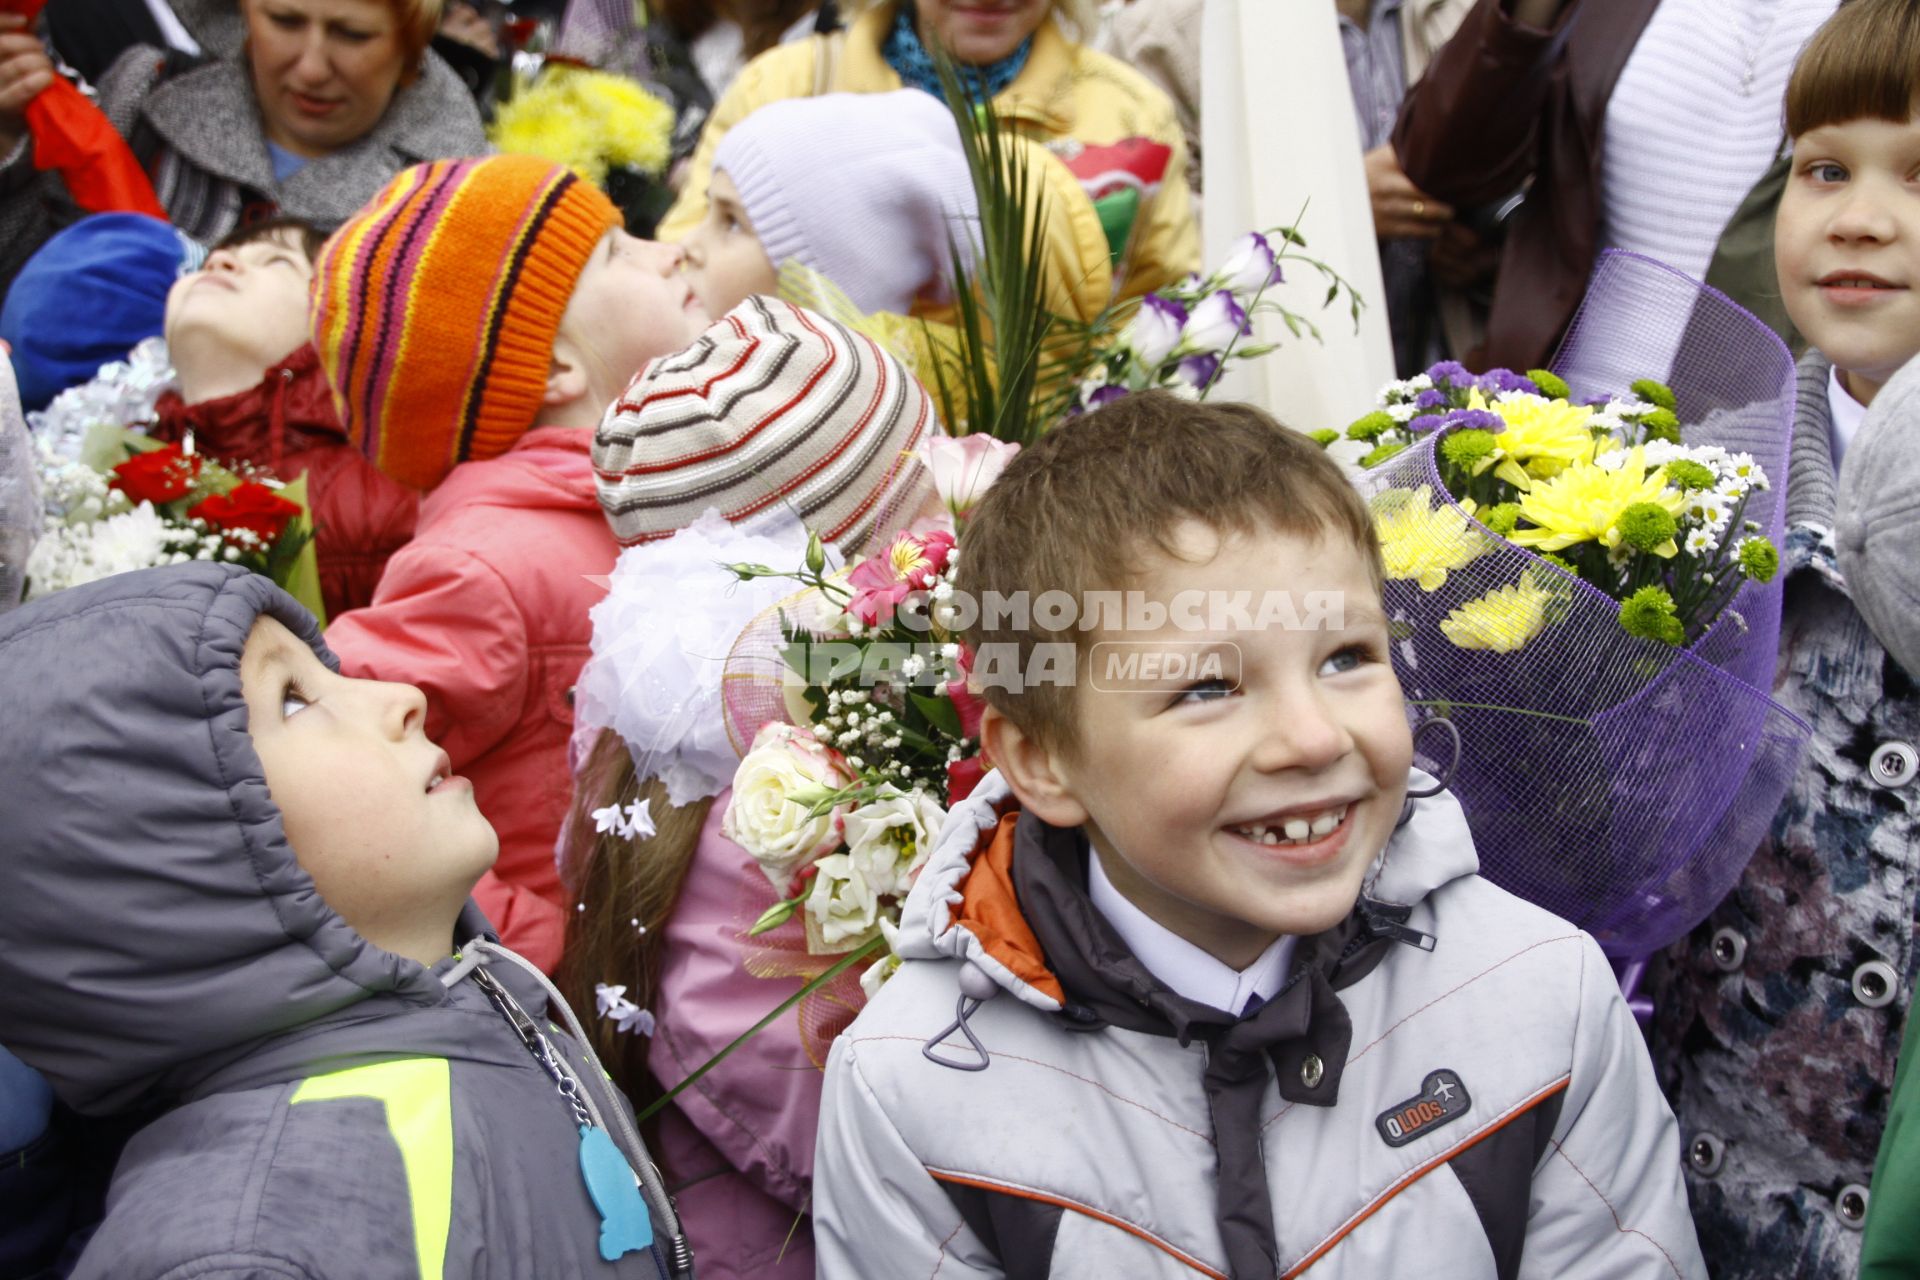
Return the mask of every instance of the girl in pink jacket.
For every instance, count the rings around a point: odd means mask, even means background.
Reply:
[[[626,547],[593,619],[593,655],[577,686],[584,762],[563,847],[563,872],[580,908],[570,921],[562,988],[599,1006],[598,1042],[609,1069],[640,1107],[676,1086],[801,988],[798,967],[741,938],[746,926],[774,899],[763,872],[720,828],[739,755],[730,739],[721,677],[740,634],[795,589],[777,577],[737,583],[723,565],[745,562],[796,570],[806,557],[810,529],[848,558],[916,517],[929,486],[913,450],[936,426],[927,393],[872,341],[820,316],[769,298],[750,296],[684,352],[653,363],[602,422],[593,448],[605,518]],[[833,1028],[802,1024],[822,1007],[809,1002],[778,1020],[682,1092],[658,1115],[658,1150],[705,1280],[811,1280],[815,1265],[808,1212],[825,1043]]]
[[[683,348],[708,321],[678,270],[680,251],[627,235],[615,205],[573,171],[529,156],[437,161],[405,170],[327,242],[315,275],[311,317],[313,337],[348,433],[382,472],[424,493],[415,540],[390,560],[370,606],[341,615],[327,633],[348,675],[411,683],[428,693],[429,735],[445,747],[447,772],[467,775],[501,845],[498,862],[474,895],[506,943],[550,971],[560,958],[567,906],[552,854],[572,790],[565,752],[572,723],[571,689],[588,654],[591,610],[618,551],[596,504],[589,448],[602,411],[651,358]]]

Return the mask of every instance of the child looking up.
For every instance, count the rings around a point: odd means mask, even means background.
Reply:
[[[193,438],[195,452],[222,460],[253,462],[288,482],[306,475],[323,603],[329,618],[369,603],[388,559],[412,534],[418,507],[418,494],[377,471],[347,439],[307,329],[308,292],[323,236],[297,219],[277,218],[244,227],[220,242],[201,269],[183,276],[168,293],[165,334],[179,389],[159,396],[150,433],[168,442]]]
[[[1133,395],[1059,427],[1017,455],[969,517],[958,592],[974,599],[974,670],[1040,674],[988,683],[982,743],[997,769],[954,811],[905,903],[897,948],[905,962],[833,1047],[822,1108],[813,1201],[821,1275],[1228,1277],[1446,1275],[1705,1275],[1678,1175],[1679,1137],[1607,962],[1590,936],[1480,879],[1464,814],[1444,792],[1408,801],[1412,744],[1381,602],[1379,550],[1367,506],[1324,453],[1251,407],[1187,403],[1158,391]],[[1126,598],[1133,627],[1096,606]]]
[[[1810,40],[1790,78],[1785,109],[1794,159],[1774,225],[1778,279],[1788,314],[1812,347],[1803,359],[1786,489],[1783,620],[1774,696],[1812,724],[1813,740],[1765,839],[1731,895],[1692,935],[1669,950],[1656,990],[1655,1055],[1685,1134],[1687,1181],[1704,1248],[1720,1277],[1850,1278],[1857,1274],[1872,1171],[1919,959],[1912,928],[1920,901],[1920,698],[1914,693],[1920,628],[1911,593],[1890,589],[1914,555],[1916,528],[1908,421],[1882,421],[1880,463],[1856,466],[1851,457],[1882,386],[1920,347],[1920,6],[1910,0],[1851,0]],[[1873,541],[1851,547],[1835,533],[1848,525],[1873,531]]]
[[[0,1016],[9,1049],[49,1081],[61,1101],[85,1115],[149,1118],[120,1156],[104,1220],[80,1260],[75,1276],[459,1277],[561,1275],[672,1276],[679,1228],[619,1097],[580,1042],[548,1023],[548,988],[492,942],[468,895],[498,847],[469,787],[429,737],[419,689],[341,677],[309,616],[267,580],[230,566],[188,564],[119,575],[50,596],[0,617],[0,695],[15,728],[0,737],[1,796]]]
[[[327,634],[348,673],[417,683],[429,694],[429,731],[473,781],[479,805],[500,834],[500,859],[475,896],[508,943],[549,971],[561,957],[565,904],[552,853],[572,790],[566,752],[572,722],[571,689],[589,650],[589,614],[618,550],[596,502],[590,446],[602,412],[651,358],[681,349],[706,326],[705,313],[678,271],[680,251],[628,236],[613,203],[572,171],[531,156],[438,161],[406,170],[327,242],[313,287],[312,335],[349,435],[386,475],[425,492],[415,539],[389,563],[371,605],[334,621]]]

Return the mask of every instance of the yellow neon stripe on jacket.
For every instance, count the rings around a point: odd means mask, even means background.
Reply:
[[[453,1133],[449,1063],[442,1058],[421,1058],[371,1065],[305,1079],[292,1095],[292,1104],[350,1098],[373,1098],[384,1104],[387,1125],[400,1151],[408,1187],[414,1226],[416,1255],[422,1280],[438,1280],[442,1275],[451,1219],[453,1166]]]

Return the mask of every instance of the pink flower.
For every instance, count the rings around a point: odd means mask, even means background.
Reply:
[[[953,534],[937,530],[922,534],[902,533],[883,551],[858,564],[848,579],[854,595],[846,611],[870,627],[890,618],[896,607],[914,591],[926,589],[950,561],[955,543]]]
[[[1003,442],[982,432],[958,437],[930,436],[921,448],[936,490],[944,505],[957,517],[962,517],[974,507],[1019,450],[1018,444]]]

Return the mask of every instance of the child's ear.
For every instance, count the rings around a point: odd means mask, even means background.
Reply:
[[[981,732],[983,750],[1009,784],[1024,809],[1054,827],[1069,828],[1083,825],[1090,815],[1074,793],[1062,755],[1032,737],[990,704],[983,713]]]
[[[556,337],[547,383],[542,399],[543,406],[549,409],[560,409],[576,403],[589,393],[589,386],[585,353],[568,337],[561,335]]]

